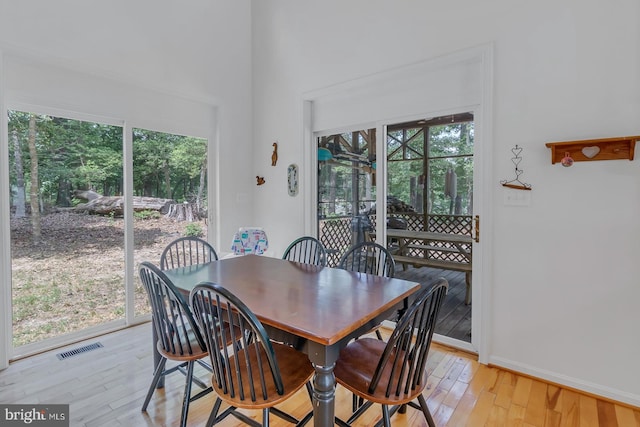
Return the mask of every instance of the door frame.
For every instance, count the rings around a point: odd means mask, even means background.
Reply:
[[[0,339],[0,371],[8,367],[11,342],[11,335],[7,325],[12,325],[11,294],[11,287],[7,285],[11,280],[11,269],[10,228],[10,203],[9,184],[8,118],[6,112],[4,95],[6,86],[4,76],[4,54],[0,49],[0,167],[0,235],[7,236],[0,239]]]
[[[474,194],[473,199],[474,215],[479,215],[482,233],[479,243],[473,243],[473,274],[472,299],[474,303],[472,318],[472,344],[439,336],[434,337],[438,342],[477,353],[480,363],[488,363],[490,344],[491,287],[485,284],[491,283],[492,269],[489,255],[492,247],[492,191],[493,71],[493,44],[486,44],[481,46],[424,62],[331,86],[327,88],[303,93],[301,102],[304,167],[302,176],[304,180],[305,232],[317,233],[316,219],[317,195],[317,137],[349,130],[376,127],[378,135],[383,135],[387,125],[424,117],[435,117],[470,110],[474,115]],[[401,112],[402,107],[398,105],[370,107],[350,111],[348,115],[340,114],[333,107],[344,105],[362,106],[364,101],[376,95],[380,84],[390,86],[399,79],[407,76],[418,81],[424,80],[429,85],[430,72],[437,77],[447,66],[458,71],[471,69],[476,75],[459,77],[473,81],[470,97],[477,102],[467,103],[449,99],[447,108],[433,108],[415,109],[410,112]],[[378,185],[376,200],[377,206],[382,206],[386,198],[386,161],[377,160],[377,176],[385,185]],[[386,212],[377,222],[377,235],[386,240]],[[384,152],[383,138],[378,138],[377,152]],[[438,99],[429,99],[424,104],[438,105]]]

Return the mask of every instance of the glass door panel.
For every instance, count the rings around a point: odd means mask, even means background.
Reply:
[[[336,266],[341,256],[350,246],[369,239],[368,233],[375,229],[376,169],[375,145],[376,141],[376,129],[368,129],[327,136],[318,138],[318,228],[319,238],[328,250],[329,254],[328,265]]]
[[[138,277],[138,264],[143,261],[149,261],[159,266],[160,257],[165,247],[176,238],[184,236],[197,236],[207,240],[208,233],[207,226],[207,140],[204,139],[134,128],[133,133],[134,226],[135,296],[135,316],[141,316],[150,312],[146,294]]]
[[[472,113],[464,113],[454,115],[387,125],[387,228],[405,229],[414,232],[411,239],[390,239],[388,246],[392,252],[413,262],[396,267],[396,277],[427,283],[432,282],[436,277],[443,276],[449,280],[450,291],[436,328],[438,334],[469,343],[471,342],[471,303],[470,299],[472,250],[471,240],[473,207],[472,198],[474,161],[473,156],[474,126]],[[445,236],[443,241],[432,236]],[[430,232],[428,239],[423,237]]]
[[[123,225],[121,213],[98,202],[101,197],[116,199],[122,194],[122,127],[20,111],[10,111],[8,125],[10,147],[12,304],[13,308],[12,343],[14,348],[36,349],[47,341],[113,322],[124,322],[125,308]]]

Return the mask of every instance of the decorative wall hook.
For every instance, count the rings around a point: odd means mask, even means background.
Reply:
[[[519,178],[524,171],[521,169],[519,169],[519,165],[522,160],[520,153],[522,152],[522,148],[515,144],[515,147],[511,150],[514,156],[511,160],[515,167],[515,179],[509,181],[505,180],[501,181],[501,184],[506,187],[521,190],[530,190],[532,189],[530,184],[521,182]]]
[[[561,162],[562,166],[567,167],[569,167],[573,165],[574,161],[575,160],[571,157],[570,152],[565,152],[565,156],[562,158]]]
[[[257,184],[258,186],[262,185],[266,182],[264,178],[265,177],[256,176]]]

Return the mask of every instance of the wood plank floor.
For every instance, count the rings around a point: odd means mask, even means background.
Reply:
[[[148,323],[70,346],[17,361],[0,373],[0,402],[27,404],[70,404],[71,426],[178,426],[184,378],[180,373],[169,376],[164,389],[156,391],[145,414],[140,409],[152,376],[151,329]],[[474,356],[434,344],[429,359],[430,378],[425,393],[437,426],[505,426],[640,427],[640,409],[616,404],[529,378],[477,363]],[[215,398],[211,394],[191,404],[188,426],[203,426]],[[280,407],[299,418],[312,409],[308,396],[304,390]],[[396,414],[392,419],[393,426],[426,426],[421,413],[410,408],[406,414]],[[336,415],[346,420],[350,407],[350,396],[342,387],[337,388]],[[62,360],[57,359],[56,354],[100,341],[103,347]],[[373,406],[354,426],[371,426],[380,416],[380,406]],[[244,425],[231,417],[218,424],[224,427]],[[291,426],[278,418],[271,417],[271,426]],[[260,420],[260,412],[246,412],[253,417]],[[206,378],[206,372],[198,371],[199,377]]]
[[[423,267],[415,268],[411,266],[407,266],[405,271],[401,265],[397,265],[395,277],[398,278],[427,284],[435,282],[440,277],[444,277],[449,283],[449,291],[444,304],[441,310],[435,332],[439,334],[466,342],[471,342],[471,309],[472,305],[465,305],[466,284],[464,272]]]

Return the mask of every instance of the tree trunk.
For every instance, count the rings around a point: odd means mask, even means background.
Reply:
[[[74,197],[88,200],[88,203],[79,205],[75,207],[76,211],[84,212],[92,214],[122,216],[124,213],[124,198],[120,196],[102,196],[90,190],[86,191],[78,191],[74,191]],[[141,197],[133,196],[133,211],[140,211],[153,210],[165,214],[170,211],[170,206],[175,204],[175,200],[149,197]]]
[[[143,189],[142,189],[144,198],[145,197],[151,197],[156,189],[155,187],[156,183],[155,181],[147,180],[143,183]]]
[[[56,205],[62,207],[71,207],[71,200],[70,196],[71,184],[66,178],[60,178],[58,184],[58,189],[57,194]]]
[[[86,200],[91,201],[100,197],[102,197],[102,195],[95,192],[96,191],[90,190],[74,190],[73,193],[73,197]]]
[[[173,204],[169,205],[169,211],[164,215],[168,218],[176,219],[174,220],[179,221],[186,221],[191,222],[200,219],[197,209],[194,213],[194,205],[186,202],[179,204]]]
[[[31,215],[32,233],[33,243],[36,244],[39,242],[41,234],[41,227],[39,199],[38,157],[36,146],[36,120],[35,115],[30,114],[29,123],[29,134],[28,141],[30,157],[31,171],[31,182],[30,195]]]
[[[205,155],[201,166],[199,184],[196,200],[196,207],[199,213],[202,211],[202,202],[205,183],[206,174],[207,168],[207,155],[205,151]]]
[[[172,194],[171,187],[170,174],[170,170],[168,161],[165,161],[164,165],[163,166],[164,180],[165,184],[166,198],[170,199]]]
[[[24,177],[24,172],[22,160],[22,152],[18,135],[16,130],[12,130],[12,137],[14,145],[14,158],[16,174],[16,185],[17,189],[15,199],[14,198],[15,214],[15,218],[22,218],[26,216],[25,209],[26,199],[26,195]]]

